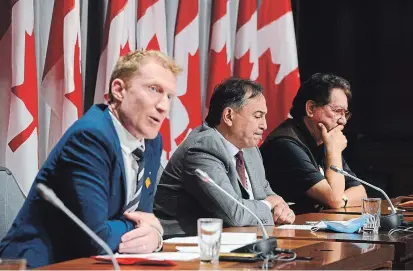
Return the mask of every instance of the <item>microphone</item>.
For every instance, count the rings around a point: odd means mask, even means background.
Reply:
[[[391,214],[385,216],[381,216],[380,223],[381,227],[385,230],[390,230],[396,228],[400,226],[403,219],[403,214],[397,214],[397,212],[395,208],[387,194],[380,188],[360,179],[337,167],[331,164],[330,169],[333,170],[333,171],[348,177],[368,186],[378,191],[384,195],[391,209]]]
[[[6,167],[0,166],[0,171],[5,171],[7,175],[12,175],[11,171]]]
[[[99,237],[85,224],[74,214],[67,208],[64,204],[56,195],[52,190],[45,185],[39,182],[36,187],[41,196],[47,201],[62,211],[73,221],[83,230],[98,244],[106,251],[111,258],[113,265],[115,270],[121,270],[116,260],[112,251],[106,243]]]
[[[251,253],[260,254],[266,256],[272,253],[277,247],[277,239],[274,237],[269,237],[267,232],[262,222],[248,207],[243,204],[222,188],[205,172],[199,169],[195,169],[195,175],[205,182],[213,185],[235,202],[240,206],[250,213],[258,222],[263,235],[263,239],[253,243],[243,246],[230,252],[239,253]]]

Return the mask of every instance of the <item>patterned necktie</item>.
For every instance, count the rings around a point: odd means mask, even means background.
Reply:
[[[141,192],[144,180],[143,181],[144,169],[145,162],[144,159],[144,153],[141,148],[137,148],[132,152],[133,156],[138,164],[139,168],[138,169],[136,190],[134,195],[131,201],[130,201],[126,207],[126,211],[135,211],[139,204],[140,199],[141,195]]]
[[[242,150],[241,152],[240,150],[235,156],[236,160],[236,169],[240,178],[241,183],[243,187],[247,190],[247,184],[246,171],[244,159]]]

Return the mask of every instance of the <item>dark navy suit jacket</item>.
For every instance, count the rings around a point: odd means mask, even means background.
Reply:
[[[126,219],[123,215],[126,204],[126,184],[122,154],[119,139],[106,105],[95,105],[67,131],[52,151],[37,176],[26,200],[7,235],[0,244],[0,258],[26,258],[29,267],[33,268],[71,259],[107,253],[59,210],[41,198],[35,187],[39,183],[43,183],[52,189],[68,208],[73,212],[100,237],[106,242],[113,251],[117,251],[121,236],[135,227],[134,223]],[[145,162],[144,183],[138,210],[152,212],[157,172],[159,168],[162,149],[162,140],[160,134],[153,140],[145,140]]]

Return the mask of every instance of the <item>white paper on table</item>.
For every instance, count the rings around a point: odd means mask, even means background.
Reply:
[[[279,226],[275,227],[278,229],[282,229],[299,230],[306,230],[310,231],[314,226],[315,228],[315,225],[298,225],[290,224],[286,224],[284,225]]]
[[[257,241],[257,234],[255,233],[242,233],[228,232],[224,232],[221,236],[221,245],[240,245],[240,246],[252,243]],[[198,236],[192,236],[188,237],[177,237],[165,240],[164,239],[164,243],[185,244],[198,244]]]
[[[193,260],[199,258],[199,252],[197,253],[192,253],[172,252],[154,252],[156,253],[142,254],[120,254],[116,253],[114,258],[142,258],[154,260],[162,260],[181,261],[188,261]],[[103,257],[107,257],[106,256],[110,258],[111,257],[106,255]]]
[[[198,253],[199,255],[200,249],[199,251],[199,246],[177,246],[176,249],[181,252],[188,253]],[[220,248],[220,253],[227,253],[231,252],[231,251],[243,246],[244,245],[221,245]]]

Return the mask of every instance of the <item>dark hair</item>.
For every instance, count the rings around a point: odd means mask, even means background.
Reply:
[[[212,95],[210,102],[208,114],[205,120],[210,127],[214,127],[220,124],[221,119],[223,111],[226,107],[230,107],[234,109],[234,110],[238,110],[246,103],[247,99],[253,98],[263,93],[263,89],[261,85],[253,81],[247,79],[233,78],[233,77],[225,80],[216,86]],[[245,96],[249,93],[251,94],[247,97]]]
[[[308,100],[312,100],[318,106],[322,106],[328,104],[330,101],[330,96],[332,89],[339,89],[343,90],[349,101],[351,98],[351,90],[350,83],[345,79],[341,77],[331,74],[316,73],[312,75],[309,79],[302,84],[301,85],[293,101],[292,106],[290,113],[293,118],[297,118],[301,117],[306,116],[306,111],[305,107]]]

